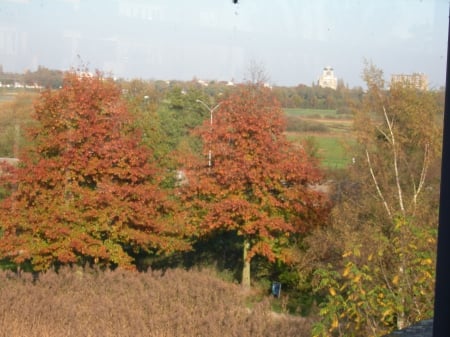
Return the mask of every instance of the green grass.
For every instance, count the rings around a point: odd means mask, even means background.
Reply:
[[[297,120],[316,124],[325,126],[325,132],[306,132],[299,130],[290,130],[287,134],[288,139],[294,143],[298,143],[307,138],[312,138],[317,147],[317,154],[321,161],[322,167],[333,169],[343,168],[351,162],[351,154],[345,149],[354,142],[352,130],[353,121],[351,117],[347,115],[340,115],[336,114],[336,110],[310,109],[302,109],[296,108],[294,109],[284,109],[285,113],[290,119],[291,124]]]
[[[345,150],[345,140],[340,137],[316,137],[314,138],[318,145],[319,151],[319,156],[321,160],[323,166],[329,168],[343,168],[347,166],[351,161],[351,156]]]
[[[346,167],[351,161],[351,154],[346,152],[346,148],[354,142],[351,138],[340,136],[334,136],[331,134],[319,134],[315,135],[295,133],[287,133],[288,140],[289,140],[295,143],[299,143],[306,138],[311,138],[317,146],[317,154],[321,162],[321,164],[324,168],[337,169]]]

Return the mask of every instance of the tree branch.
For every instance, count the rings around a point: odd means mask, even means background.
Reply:
[[[370,172],[376,188],[378,194],[388,214],[389,218],[393,219],[392,218],[392,214],[388,205],[382,193],[375,175],[373,169],[371,162],[369,153],[367,149],[366,150],[366,154],[367,160],[369,167]]]
[[[415,209],[417,202],[417,198],[422,189],[424,185],[427,173],[429,162],[429,143],[425,144],[424,155],[423,163],[421,173],[420,172],[419,184],[417,188],[414,192],[413,200],[414,208]]]
[[[394,169],[395,179],[397,187],[398,196],[400,209],[403,215],[405,215],[405,210],[403,202],[403,195],[402,188],[401,188],[399,175],[398,168],[398,157],[396,145],[395,138],[393,130],[393,121],[389,120],[387,112],[384,106],[383,107],[383,111],[386,122],[387,123],[390,135],[390,142],[392,146],[393,157],[394,165]]]

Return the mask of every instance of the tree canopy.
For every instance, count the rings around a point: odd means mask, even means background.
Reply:
[[[212,120],[208,119],[198,131],[203,141],[203,154],[211,157],[211,165],[206,157],[190,158],[185,161],[185,169],[188,183],[183,186],[185,201],[191,213],[191,221],[197,225],[200,235],[213,231],[233,231],[243,238],[244,263],[243,276],[243,285],[250,285],[250,259],[258,253],[271,261],[278,259],[289,260],[288,244],[291,234],[303,233],[308,231],[323,220],[327,207],[326,197],[312,188],[313,184],[318,184],[322,178],[314,160],[308,157],[304,150],[289,143],[283,133],[285,124],[281,107],[269,90],[258,86],[241,86],[227,98],[220,102],[220,106],[215,110]]]
[[[171,211],[173,206],[159,186],[158,170],[152,161],[152,152],[146,147],[142,146],[140,134],[121,96],[121,91],[115,83],[98,75],[91,77],[68,73],[61,90],[43,92],[35,107],[35,116],[40,125],[28,134],[33,140],[33,145],[26,150],[20,158],[20,166],[1,178],[12,187],[11,195],[1,202],[0,225],[0,255],[19,264],[30,263],[35,270],[46,269],[53,265],[68,263],[92,263],[132,267],[133,256],[141,251],[168,252],[178,249],[186,249],[188,245],[182,239],[184,228]]]

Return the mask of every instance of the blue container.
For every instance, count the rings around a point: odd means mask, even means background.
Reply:
[[[279,298],[281,294],[281,283],[277,282],[273,282],[272,285],[272,295],[277,298]]]

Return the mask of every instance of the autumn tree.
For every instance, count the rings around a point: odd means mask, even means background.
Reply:
[[[285,127],[282,109],[269,90],[260,86],[251,85],[240,87],[227,98],[220,102],[211,119],[207,119],[198,133],[203,141],[203,157],[186,159],[184,168],[187,180],[182,188],[185,204],[190,212],[190,223],[197,228],[199,235],[220,231],[233,232],[242,238],[243,265],[242,274],[242,284],[246,287],[250,286],[250,264],[253,257],[258,254],[272,261],[278,260],[287,261],[291,258],[289,245],[295,236],[308,231],[322,221],[326,211],[326,199],[324,195],[314,190],[313,185],[318,184],[322,178],[315,161],[307,156],[304,150],[289,143],[283,133]]]
[[[317,247],[324,265],[316,271],[316,288],[326,292],[327,300],[320,310],[324,320],[316,326],[315,335],[326,336],[377,336],[385,334],[395,328],[400,329],[417,321],[431,317],[433,308],[435,252],[438,206],[440,138],[438,101],[433,94],[403,84],[393,84],[386,90],[382,71],[368,62],[364,71],[364,76],[368,89],[365,99],[365,108],[355,116],[355,129],[358,143],[355,149],[355,162],[349,169],[338,187],[340,192],[336,196],[338,202],[332,213],[333,226],[311,238],[310,247]]]
[[[133,256],[141,251],[159,253],[188,248],[181,238],[184,230],[173,214],[173,206],[164,193],[158,186],[158,172],[151,160],[152,155],[148,148],[140,145],[141,137],[121,96],[121,90],[111,81],[98,74],[92,77],[68,73],[61,90],[43,92],[35,107],[35,116],[40,125],[29,133],[34,145],[20,156],[21,164],[16,171],[2,177],[14,188],[12,194],[1,202],[0,223],[0,256],[18,264],[31,264],[34,270],[44,270],[55,265],[71,263],[89,263],[107,266],[133,267]]]

